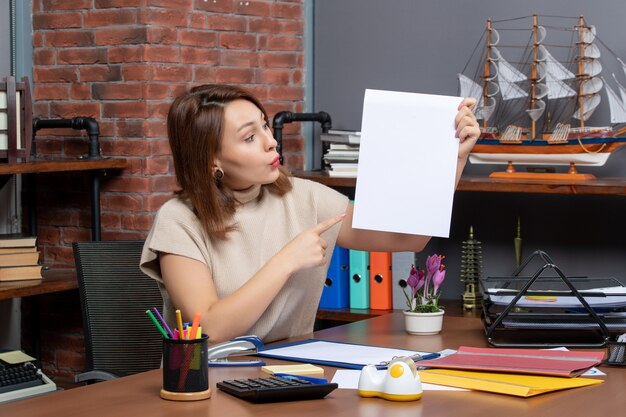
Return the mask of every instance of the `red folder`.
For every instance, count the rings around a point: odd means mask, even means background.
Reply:
[[[370,252],[370,309],[381,309],[385,310],[392,309],[392,256],[391,252]]]
[[[568,377],[579,376],[592,367],[600,363],[604,357],[605,351],[572,351],[529,349],[476,348],[463,346],[458,349],[457,353],[440,358],[420,362],[420,366],[431,368],[459,369],[498,372],[518,373]]]

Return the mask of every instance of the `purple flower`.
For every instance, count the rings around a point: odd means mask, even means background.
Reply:
[[[433,275],[432,280],[434,288],[433,289],[434,294],[436,295],[440,286],[443,282],[445,278],[446,271],[444,270],[437,270]]]
[[[407,285],[411,288],[412,297],[415,297],[416,292],[423,286],[425,281],[423,280],[424,272],[422,271],[418,272],[412,264],[411,270],[409,276],[406,281]]]
[[[436,271],[440,270],[441,261],[443,257],[439,255],[435,254],[427,257],[426,264],[426,270],[428,271],[429,275],[431,275]]]

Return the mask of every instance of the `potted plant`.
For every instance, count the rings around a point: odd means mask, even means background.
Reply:
[[[436,254],[427,257],[426,264],[426,270],[417,270],[413,264],[409,276],[406,280],[407,287],[403,288],[407,303],[408,309],[403,311],[406,331],[411,334],[422,335],[430,335],[439,333],[442,328],[444,310],[439,304],[440,290],[446,274],[445,265],[441,263],[445,256]],[[406,292],[408,287],[410,294]]]

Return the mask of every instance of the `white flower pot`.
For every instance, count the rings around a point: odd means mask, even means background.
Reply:
[[[442,329],[444,310],[440,310],[439,312],[429,313],[424,313],[403,311],[405,322],[405,329],[409,334],[418,335],[432,335],[440,333]]]

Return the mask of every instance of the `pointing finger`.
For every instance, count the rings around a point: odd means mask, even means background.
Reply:
[[[318,234],[320,234],[326,231],[336,224],[343,220],[346,215],[345,213],[338,215],[327,219],[319,223],[315,226],[311,229]]]

